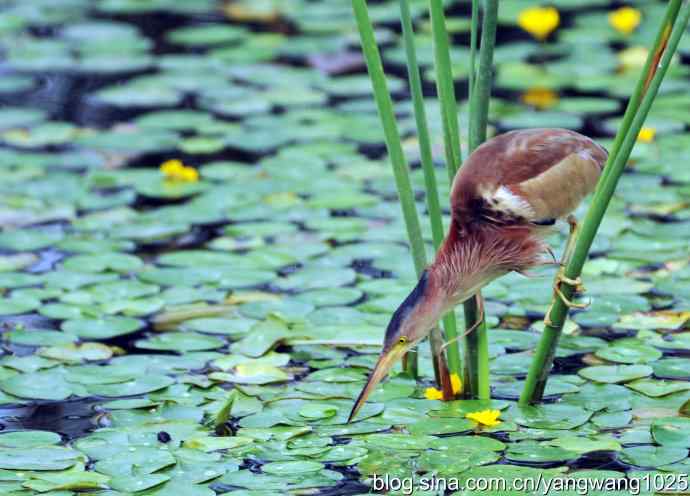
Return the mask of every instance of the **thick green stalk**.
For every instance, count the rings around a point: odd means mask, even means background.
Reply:
[[[438,250],[444,238],[442,215],[439,199],[432,155],[431,143],[424,104],[420,74],[418,66],[414,41],[414,31],[409,8],[409,0],[400,0],[402,30],[406,53],[409,82],[413,100],[417,131],[420,149],[421,161],[424,173],[427,206],[429,214],[434,247]],[[442,318],[446,337],[450,341],[454,341],[448,347],[448,367],[451,373],[458,374],[461,369],[459,349],[457,342],[457,326],[454,312],[450,312]],[[432,340],[432,355],[442,357],[443,349],[434,349],[433,343],[442,343],[442,339]]]
[[[493,56],[497,24],[498,0],[485,0],[482,25],[481,44],[479,54],[479,65],[470,96],[469,149],[470,153],[486,140],[489,104],[492,84]],[[480,310],[481,294],[477,293],[477,298],[473,298],[464,302],[464,311],[467,330],[474,328],[466,337],[466,375],[470,381],[470,388],[473,395],[480,399],[490,399],[490,386],[488,337],[484,315]],[[475,32],[478,27],[478,22],[473,22],[473,28]],[[476,32],[474,34],[476,44]],[[477,8],[474,4],[473,10]]]
[[[444,137],[444,146],[447,170],[451,184],[462,160],[460,145],[460,134],[458,120],[458,113],[451,67],[449,41],[446,26],[442,0],[430,0],[430,12],[434,50],[437,94],[440,103]]]
[[[678,20],[678,16],[681,0],[671,0],[653,48],[649,55],[640,79],[638,98],[632,98],[628,106],[633,108],[626,112],[628,127],[620,127],[613,150],[606,163],[606,173],[602,175],[590,207],[580,228],[572,255],[567,261],[564,271],[564,276],[572,280],[579,277],[598,229],[642,127],[681,38],[686,28],[690,14],[690,6],[685,4]],[[535,352],[519,403],[524,405],[541,400],[563,326],[569,310],[563,299],[554,294],[552,305],[548,312],[544,332]],[[570,300],[576,290],[571,284],[563,283],[561,288],[564,298]]]
[[[372,84],[375,99],[384,131],[386,145],[393,170],[408,237],[410,243],[415,269],[420,274],[426,264],[425,249],[413,192],[410,181],[407,162],[405,158],[389,92],[380,56],[374,35],[373,27],[370,21],[365,0],[351,0],[359,32],[363,52]],[[409,353],[405,362],[407,370],[416,376],[417,357],[415,351]]]

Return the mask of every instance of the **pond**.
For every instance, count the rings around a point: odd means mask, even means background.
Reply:
[[[345,421],[376,360],[389,318],[417,281],[392,173],[349,2],[172,0],[6,0],[0,2],[0,172],[0,333],[0,494],[189,496],[295,494],[346,495],[376,491],[427,494],[571,494],[587,482],[591,494],[688,488],[690,435],[690,169],[686,166],[690,139],[690,37],[685,36],[637,143],[582,274],[589,308],[570,312],[542,406],[519,407],[517,403],[552,294],[553,266],[500,278],[485,288],[493,400],[427,400],[434,376],[427,343],[420,346],[419,382],[395,370],[350,424]],[[490,120],[494,133],[529,127],[562,127],[580,131],[609,148],[665,7],[665,2],[635,1],[623,20],[609,17],[622,5],[604,0],[552,0],[560,16],[546,32],[529,34],[516,21],[527,2],[501,0]],[[433,253],[396,1],[370,2],[407,157],[430,260]],[[439,105],[435,96],[433,50],[426,1],[411,3],[445,226],[450,218]],[[445,2],[464,151],[466,144],[470,2]],[[567,225],[547,238],[557,257],[562,253]],[[473,412],[499,411],[498,421],[485,424]],[[480,486],[493,478],[508,486]]]

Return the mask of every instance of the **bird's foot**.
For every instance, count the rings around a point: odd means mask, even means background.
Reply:
[[[567,284],[573,287],[575,293],[581,293],[585,292],[585,289],[581,279],[579,276],[574,279],[567,277],[564,273],[564,268],[561,268],[557,274],[553,286],[554,292],[561,300],[566,307],[570,308],[583,309],[589,307],[592,301],[590,301],[583,303],[577,303],[567,298],[562,291],[560,286],[563,283]],[[547,326],[552,325],[551,316],[551,312],[553,308],[553,301],[546,314],[544,321]]]

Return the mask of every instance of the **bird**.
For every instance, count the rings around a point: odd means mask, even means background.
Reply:
[[[556,128],[534,128],[512,131],[498,135],[480,145],[467,158],[452,180],[450,202],[451,222],[446,236],[433,261],[421,274],[419,281],[393,314],[386,329],[381,353],[364,387],[354,403],[348,422],[352,420],[376,386],[384,379],[396,361],[427,335],[445,313],[477,294],[481,288],[493,280],[510,272],[524,273],[529,269],[545,263],[543,253],[552,253],[542,238],[551,231],[557,220],[567,218],[573,224],[572,213],[586,196],[594,190],[608,156],[606,149],[584,135],[571,130]]]

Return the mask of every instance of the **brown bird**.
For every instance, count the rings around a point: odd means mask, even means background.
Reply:
[[[509,132],[495,137],[478,147],[467,159],[454,178],[451,193],[451,223],[448,233],[433,262],[422,274],[416,286],[394,313],[386,330],[382,351],[375,367],[355,403],[350,415],[351,421],[376,385],[384,378],[395,362],[427,335],[445,313],[474,295],[489,282],[512,271],[521,272],[543,263],[542,254],[549,249],[541,239],[557,219],[568,216],[595,187],[608,155],[606,150],[587,137],[567,129],[531,129]]]

